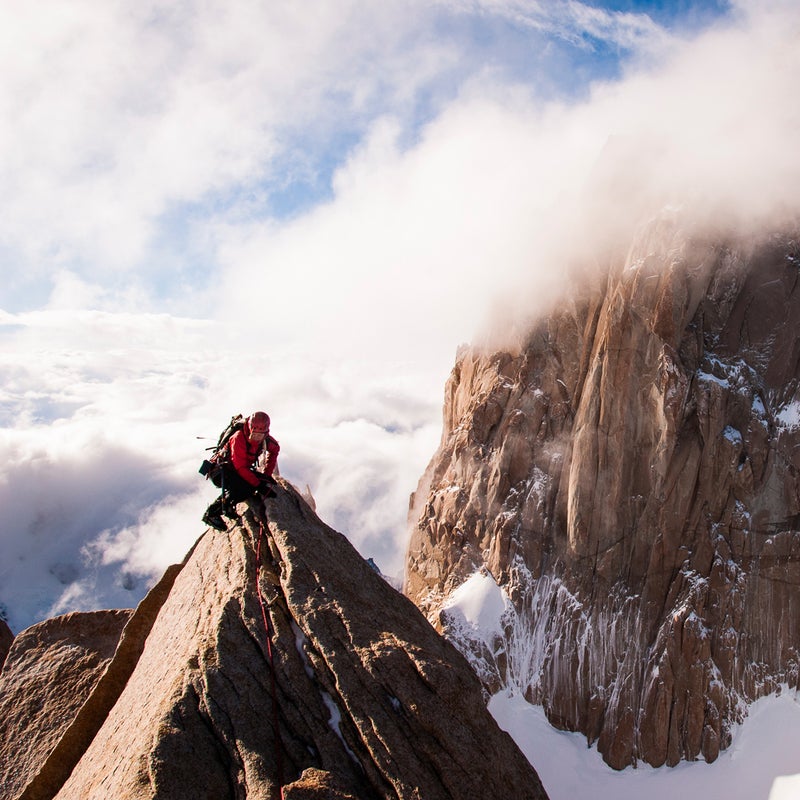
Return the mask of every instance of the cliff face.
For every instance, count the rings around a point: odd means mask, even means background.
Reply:
[[[559,727],[584,732],[611,765],[619,769],[643,759],[654,766],[702,756],[711,762],[730,741],[730,722],[741,719],[747,703],[786,682],[797,685],[800,607],[800,239],[780,234],[752,243],[687,236],[668,221],[652,226],[619,264],[531,331],[517,349],[488,354],[477,349],[462,350],[446,388],[443,441],[416,493],[405,592],[470,656],[489,692],[506,685],[524,692]],[[507,603],[499,630],[487,637],[447,607],[454,590],[476,571],[488,572],[503,591]]]
[[[11,646],[13,639],[13,634],[4,619],[0,618],[0,669],[2,669],[4,663],[8,652]]]
[[[0,683],[0,707],[9,708],[21,700],[20,678],[35,707],[46,706],[55,695],[64,699],[60,710],[48,717],[55,735],[45,742],[31,725],[16,727],[0,745],[0,763],[8,764],[0,793],[5,798],[167,798],[171,800],[213,798],[411,798],[494,797],[547,798],[532,767],[486,711],[479,682],[462,656],[429,625],[420,612],[361,559],[344,537],[326,527],[288,484],[282,484],[277,498],[267,503],[269,523],[262,518],[260,505],[241,504],[242,522],[226,534],[208,530],[182,566],[173,568],[124,625],[103,639],[97,628],[110,625],[112,611],[95,615],[81,652],[92,652],[86,669],[74,644],[71,674],[85,676],[82,688],[42,675],[32,662],[52,658],[54,638],[22,633],[16,638]],[[74,620],[43,623],[44,630],[75,628]],[[22,777],[14,769],[34,746]]]
[[[0,742],[27,741],[27,746],[12,758],[2,760],[0,784],[4,797],[16,796],[38,773],[43,762],[56,746],[105,671],[118,645],[121,632],[130,617],[128,610],[70,614],[32,626],[17,637],[15,647],[0,677]],[[43,693],[42,686],[59,689]],[[36,730],[36,737],[29,734]]]

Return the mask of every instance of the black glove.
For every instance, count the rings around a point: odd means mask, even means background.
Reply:
[[[277,483],[271,478],[267,476],[263,476],[255,493],[264,498],[272,498],[276,496],[276,491],[271,487]]]

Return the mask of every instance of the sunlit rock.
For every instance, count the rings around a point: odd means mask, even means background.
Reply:
[[[355,552],[345,537],[324,525],[298,493],[282,481],[275,499],[267,502],[269,521],[261,516],[261,501],[239,504],[242,520],[227,532],[207,531],[183,564],[172,568],[129,619],[105,669],[81,697],[82,704],[46,742],[38,733],[33,708],[3,742],[3,763],[18,764],[32,748],[29,768],[1,795],[8,800],[129,800],[151,798],[198,800],[283,797],[289,800],[441,799],[506,797],[547,800],[533,767],[486,710],[480,683],[461,654],[433,629],[416,607]],[[34,705],[46,705],[66,692],[59,679],[49,680],[32,663],[19,670]],[[142,614],[150,621],[144,642],[130,630]],[[107,676],[130,666],[125,680],[111,693]],[[15,688],[5,683],[0,703],[14,703]],[[140,641],[141,647],[122,652],[128,639]],[[95,713],[84,713],[103,706],[102,719]]]
[[[41,770],[43,764],[73,723],[103,674],[117,649],[121,633],[130,616],[130,611],[101,611],[85,613],[73,613],[37,624],[19,634],[14,641],[0,678],[0,797],[16,798]],[[25,747],[18,746],[24,740]]]
[[[478,347],[462,349],[446,387],[443,440],[412,501],[412,535],[407,558],[406,592],[472,660],[488,692],[508,685],[543,707],[554,725],[585,733],[612,766],[677,764],[681,759],[713,759],[730,743],[730,725],[744,715],[747,703],[786,683],[797,686],[800,614],[800,237],[786,232],[744,242],[733,235],[688,233],[667,217],[649,227],[607,274],[596,276],[521,338],[518,346],[497,351]],[[490,574],[508,601],[494,638],[478,635],[447,609],[454,592],[478,570]]]

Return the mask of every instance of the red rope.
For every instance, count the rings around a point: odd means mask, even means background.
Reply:
[[[275,757],[277,773],[277,785],[278,791],[277,796],[282,800],[284,799],[283,786],[282,742],[280,732],[277,697],[277,691],[272,646],[272,637],[260,585],[261,557],[261,544],[264,537],[264,525],[260,521],[260,529],[256,552],[256,589],[266,636],[267,652],[270,666],[273,721],[273,734],[275,749]]]

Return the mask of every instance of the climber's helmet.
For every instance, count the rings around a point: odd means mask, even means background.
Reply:
[[[269,434],[270,418],[264,411],[256,411],[248,417],[249,440],[254,441],[261,441]]]

